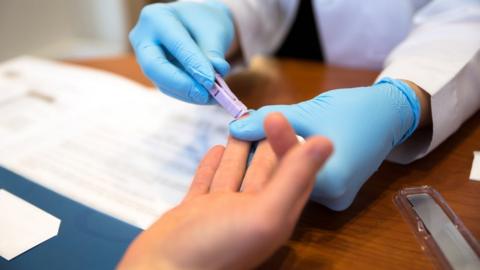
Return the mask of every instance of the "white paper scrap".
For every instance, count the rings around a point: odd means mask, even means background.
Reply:
[[[480,151],[474,151],[474,158],[471,170],[470,177],[471,180],[480,181]]]
[[[0,256],[8,260],[10,260],[58,234],[61,220],[37,207],[14,195],[3,189],[0,189]]]

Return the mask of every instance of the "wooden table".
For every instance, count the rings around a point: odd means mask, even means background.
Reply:
[[[333,212],[316,203],[309,203],[302,216],[292,239],[261,267],[265,269],[317,269],[321,268],[334,269],[428,269],[433,267],[409,228],[400,215],[392,201],[395,192],[404,187],[426,185],[431,185],[439,191],[477,239],[480,239],[480,183],[468,180],[473,157],[472,151],[480,149],[480,112],[477,112],[459,131],[426,157],[409,165],[401,165],[385,162],[361,190],[353,204],[348,210],[341,212]],[[256,108],[263,105],[278,103],[293,103],[313,97],[322,91],[342,87],[351,87],[371,84],[379,72],[331,67],[319,63],[293,60],[278,60],[259,58],[251,63],[250,69],[240,72],[229,79],[229,83],[250,108]],[[142,74],[132,55],[110,59],[100,59],[79,61],[75,63],[114,72],[147,85],[152,85]]]

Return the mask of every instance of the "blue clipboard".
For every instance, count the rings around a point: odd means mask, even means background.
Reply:
[[[61,219],[61,223],[58,235],[16,257],[8,262],[0,256],[0,269],[16,270],[39,269],[57,270],[114,269],[128,246],[131,242],[142,230],[62,196],[31,181],[0,167],[0,189],[4,189]],[[33,227],[35,222],[31,221]]]

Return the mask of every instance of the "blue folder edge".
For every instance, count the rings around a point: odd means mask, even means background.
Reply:
[[[132,240],[140,233],[141,229],[109,216],[58,194],[8,170],[0,167],[0,189],[4,189],[61,219],[61,223],[58,235],[37,246],[9,261],[0,257],[0,269],[16,270],[37,269],[61,270],[70,269],[74,270],[87,269],[91,270],[100,269],[114,269]],[[35,227],[35,220],[30,223]]]

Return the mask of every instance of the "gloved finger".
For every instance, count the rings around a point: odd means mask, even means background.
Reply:
[[[178,67],[174,65],[169,61],[161,48],[153,42],[146,40],[137,44],[134,48],[137,59],[143,71],[161,91],[170,96],[187,102],[199,104],[206,104],[210,102],[210,95],[202,86],[194,81],[191,77]]]
[[[222,77],[227,75],[230,71],[230,64],[224,59],[224,55],[220,57],[215,55],[211,52],[206,51],[205,53],[211,62],[216,72],[223,76]]]
[[[282,113],[287,119],[294,129],[296,134],[306,138],[310,135],[309,126],[302,120],[303,116],[300,111],[296,110],[295,105],[274,105],[272,106],[265,106],[256,111],[251,111],[248,116],[231,122],[229,126],[230,132],[234,137],[242,140],[255,141],[265,138],[265,132],[263,124],[266,117],[269,113],[276,112]]]
[[[158,39],[165,48],[176,58],[186,71],[189,74],[200,84],[207,89],[213,88],[214,82],[214,70],[209,60],[205,56],[193,39],[187,30],[171,11],[164,10],[156,16],[161,16],[162,20],[157,20],[153,21],[153,28]]]

